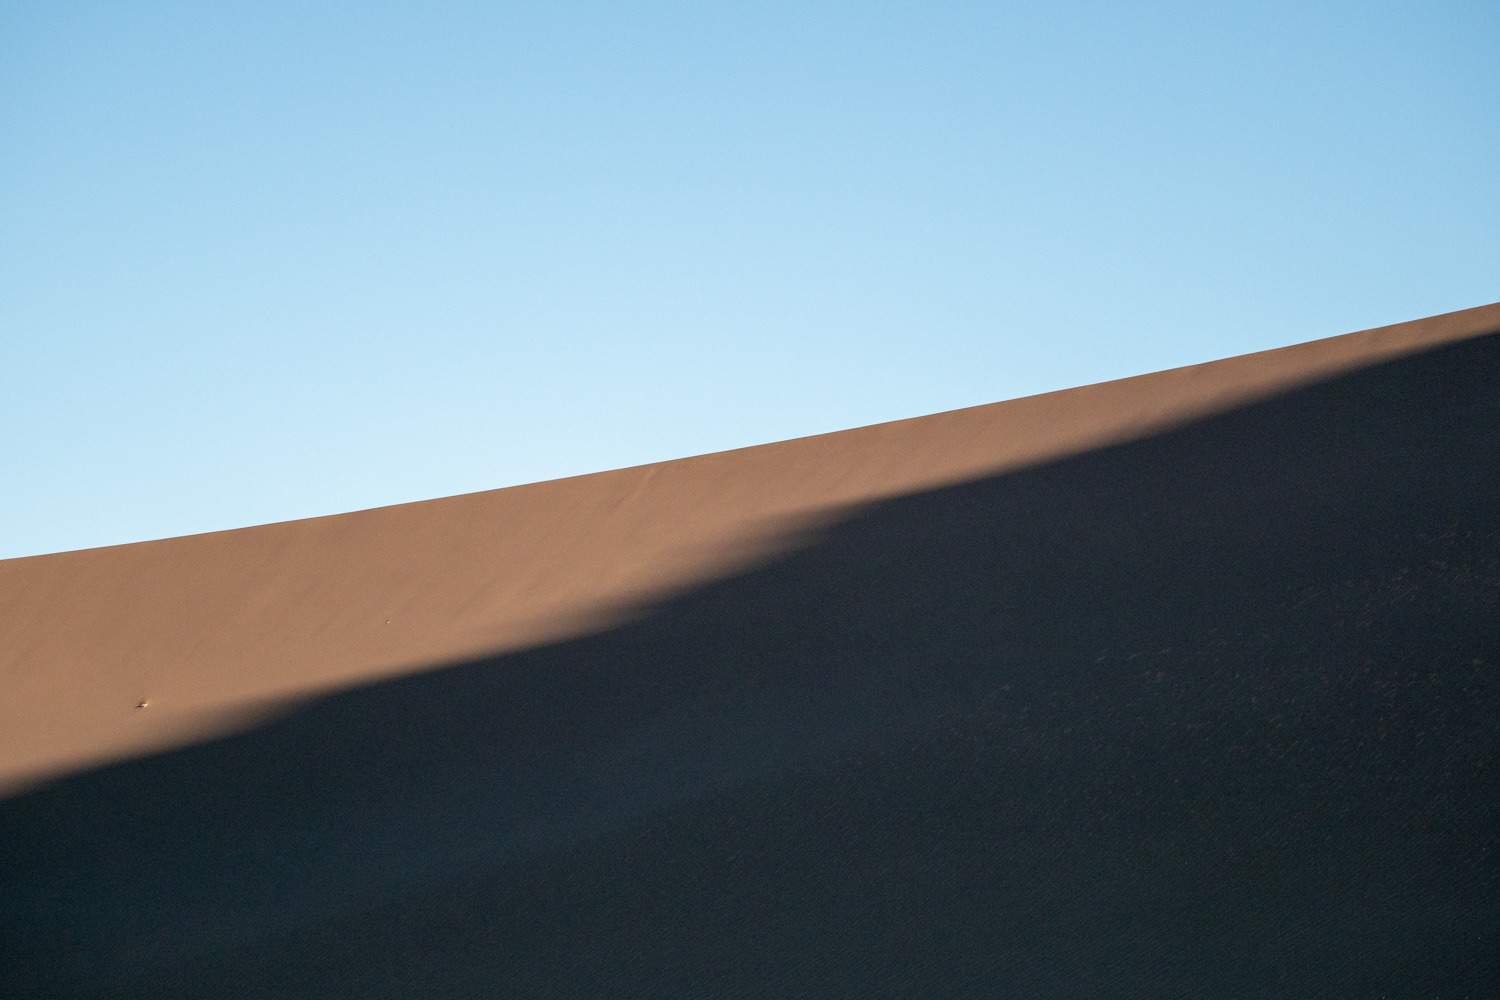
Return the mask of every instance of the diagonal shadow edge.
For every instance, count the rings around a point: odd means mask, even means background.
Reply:
[[[764,557],[804,528],[804,515],[975,479],[1140,436],[1321,378],[1500,328],[1500,303],[1433,317],[1194,366],[840,432],[569,479],[312,519],[89,551],[0,561],[0,618],[9,619],[10,642],[0,645],[0,673],[11,696],[0,708],[0,799],[66,774],[203,740],[251,725],[303,698],[417,669],[517,649],[599,629],[643,598],[716,578]]]

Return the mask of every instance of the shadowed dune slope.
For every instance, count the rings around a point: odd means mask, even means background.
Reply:
[[[276,627],[265,608],[314,607],[292,632],[221,662],[207,637],[161,668],[166,679],[257,671],[259,654],[343,663],[260,722],[143,755],[149,741],[75,739],[69,772],[0,801],[0,995],[134,997],[1191,996],[1492,997],[1500,981],[1500,314],[1494,307],[1214,365],[706,459],[336,518],[1,564],[20,671],[50,648],[61,694],[87,656],[140,657],[125,635],[164,655],[170,642],[89,617],[108,593],[191,634],[214,632],[185,594],[201,584],[233,628]],[[476,616],[469,644],[484,637],[482,609],[516,577],[540,578],[553,551],[564,576],[627,552],[659,562],[607,584],[527,588],[535,632],[508,617],[486,653],[395,659],[339,616],[338,583],[360,544],[399,522],[416,531],[386,544],[411,555],[409,577],[391,570],[412,610],[464,598],[441,566],[487,595],[421,628]],[[524,543],[540,562],[478,568],[451,553],[506,533],[482,514],[530,492],[570,515]],[[615,546],[604,560],[570,549],[570,530],[591,496]],[[178,578],[140,582],[128,598],[131,569],[151,564]],[[635,511],[629,489],[682,504]],[[303,580],[302,601],[275,595],[274,581]],[[1040,413],[1044,446],[1014,442]],[[633,601],[629,614],[597,612],[609,601]],[[86,638],[37,637],[47,624]],[[134,758],[83,766],[104,751]],[[734,542],[732,558],[699,551]]]

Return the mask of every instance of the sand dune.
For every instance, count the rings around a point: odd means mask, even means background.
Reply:
[[[789,442],[481,494],[185,538],[0,562],[0,792],[0,994],[51,996],[1081,996],[1489,996],[1500,988],[1500,725],[1500,304],[1185,369]]]

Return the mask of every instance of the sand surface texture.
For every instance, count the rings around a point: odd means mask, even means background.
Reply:
[[[202,997],[1499,996],[1500,985],[1500,305],[1203,365],[796,441],[516,488],[249,529],[0,562],[0,996]]]

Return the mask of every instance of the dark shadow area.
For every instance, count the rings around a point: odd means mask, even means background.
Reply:
[[[1492,997],[1500,990],[1500,338],[1493,335],[1370,368],[1147,439],[857,510],[800,552],[664,601],[636,622],[586,637],[330,695],[257,730],[69,778],[0,805],[0,995],[137,997]]]

